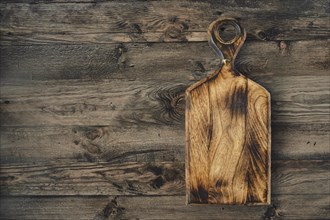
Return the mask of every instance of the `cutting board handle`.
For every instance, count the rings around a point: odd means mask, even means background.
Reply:
[[[222,62],[229,65],[234,66],[234,61],[237,55],[239,50],[242,46],[246,38],[246,33],[244,29],[238,22],[235,18],[220,18],[211,23],[208,29],[208,33],[209,43],[219,57],[222,58]],[[234,27],[234,36],[225,36],[226,29],[232,30]],[[232,37],[229,40],[228,37]]]

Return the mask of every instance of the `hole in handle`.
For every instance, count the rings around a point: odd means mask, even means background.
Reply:
[[[237,23],[233,21],[229,20],[226,20],[222,22],[218,28],[218,32],[219,40],[222,44],[226,44],[226,45],[234,43],[240,36],[241,34],[241,30]]]
[[[211,23],[208,29],[208,35],[209,43],[212,48],[220,58],[224,61],[225,65],[228,63],[233,65],[237,54],[244,42],[246,38],[246,33],[244,28],[240,25],[236,19],[232,18],[219,18]]]

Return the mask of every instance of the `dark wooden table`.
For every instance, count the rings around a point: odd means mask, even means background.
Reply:
[[[329,129],[329,88],[330,84],[329,67],[329,0],[216,1],[212,0],[202,2],[191,0],[147,1],[116,0],[110,1],[86,0],[2,0],[0,4],[1,31],[0,35],[1,107],[1,166],[0,181],[1,187],[0,219],[278,219],[329,219],[330,168]],[[272,206],[185,206],[184,157],[185,153],[184,122],[184,89],[208,75],[219,65],[219,61],[208,45],[206,31],[208,24],[220,16],[236,17],[247,30],[248,38],[236,61],[237,69],[247,76],[265,87],[272,94]]]

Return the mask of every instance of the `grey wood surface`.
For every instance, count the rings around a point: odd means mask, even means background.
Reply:
[[[315,194],[313,195],[289,195],[273,196],[272,206],[207,206],[195,205],[185,206],[185,196],[122,196],[118,197],[108,196],[92,196],[68,197],[64,196],[58,197],[4,197],[1,201],[0,210],[4,219],[28,219],[32,220],[37,219],[91,219],[95,220],[118,219],[206,219],[210,220],[219,219],[242,219],[246,220],[261,219],[321,219],[323,220],[329,218],[328,204],[328,195],[324,194]]]
[[[7,165],[2,167],[1,177],[2,181],[2,195],[24,196],[28,195],[49,196],[58,196],[65,195],[69,196],[78,195],[86,195],[90,196],[99,195],[185,195],[184,167],[184,163],[174,162],[137,163],[133,162],[125,162],[118,164],[99,162],[72,163],[66,162],[64,163],[54,162],[50,163]],[[330,190],[328,187],[330,183],[328,173],[330,166],[330,162],[318,160],[277,160],[272,163],[272,195],[329,194]]]
[[[234,17],[240,20],[252,38],[272,40],[288,40],[307,39],[316,37],[321,38],[327,38],[329,34],[328,23],[328,1],[324,0],[299,2],[294,0],[288,1],[273,0],[265,2],[257,1],[218,1],[212,0],[203,2],[197,1],[136,1],[78,1],[43,1],[50,4],[33,4],[34,0],[24,1],[9,1],[0,5],[2,12],[2,33],[3,43],[14,41],[17,44],[34,43],[38,44],[49,43],[89,43],[93,42],[102,43],[129,42],[150,42],[197,41],[206,40],[205,28],[219,16]]]
[[[329,15],[329,0],[303,1],[290,0],[248,1],[205,1],[183,0],[155,1],[33,0],[5,0],[0,2],[0,155],[0,219],[329,219],[330,194],[330,134]],[[220,64],[206,41],[206,30],[209,24],[220,16],[237,18],[248,31],[248,39],[237,58],[236,65],[238,71],[265,87],[272,94],[272,204],[268,206],[185,206],[184,189],[184,89],[208,75]]]

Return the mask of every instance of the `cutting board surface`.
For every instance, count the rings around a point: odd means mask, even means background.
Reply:
[[[186,183],[187,203],[230,204],[270,204],[270,133],[270,94],[266,89],[234,70],[234,60],[245,39],[246,33],[234,19],[222,19],[211,23],[209,30],[209,36],[211,43],[218,50],[224,61],[223,65],[211,75],[190,87],[186,91]],[[228,22],[234,25],[238,30],[236,37],[232,42],[224,42],[219,33],[221,26]]]

